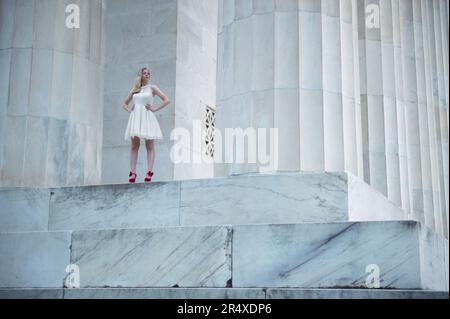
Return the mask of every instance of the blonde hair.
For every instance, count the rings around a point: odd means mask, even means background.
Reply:
[[[142,74],[144,70],[148,70],[150,74],[150,70],[146,67],[142,67],[138,72],[132,90],[132,94],[137,93],[141,90],[142,84]]]

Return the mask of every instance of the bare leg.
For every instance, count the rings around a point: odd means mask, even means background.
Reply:
[[[136,173],[136,166],[138,154],[138,152],[140,145],[140,139],[137,137],[132,137],[132,143],[131,147],[130,160],[131,172]]]
[[[155,154],[154,141],[152,140],[146,140],[147,157],[148,165],[148,170],[152,172],[153,168],[155,158]]]

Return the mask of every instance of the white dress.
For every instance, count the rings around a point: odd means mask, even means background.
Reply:
[[[149,103],[153,105],[152,85],[149,84],[142,87],[139,93],[133,94],[133,100],[134,106],[133,110],[130,114],[127,127],[125,133],[125,140],[129,140],[133,137],[138,137],[144,139],[164,139],[157,119],[153,112],[145,108],[145,104]]]

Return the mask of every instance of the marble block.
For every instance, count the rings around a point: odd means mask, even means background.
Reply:
[[[178,215],[179,199],[179,182],[161,183],[157,182],[149,184],[138,183],[133,185],[128,184],[58,188],[52,189],[50,205],[49,230],[67,230],[122,228],[136,228],[156,226],[178,225],[179,219]]]
[[[372,221],[395,220],[403,220],[407,218],[406,213],[401,208],[391,201],[387,199],[387,197],[357,177],[351,174],[347,174],[348,178],[348,210],[349,214],[348,219],[350,221]]]
[[[63,287],[63,282],[66,275],[65,269],[70,262],[70,248],[71,236],[70,232],[30,232],[28,233],[0,233],[0,287],[6,288],[10,287],[21,288],[52,288]]]
[[[286,223],[299,221],[310,222],[321,220],[336,221],[345,219],[347,208],[346,183],[345,174],[322,174],[307,173],[303,174],[269,175],[246,175],[227,178],[183,181],[181,185],[180,216],[182,225],[215,223],[222,224],[237,224],[282,222]]]
[[[44,231],[48,229],[48,217],[50,193],[49,193],[48,189],[28,188],[2,188],[0,191],[0,232],[33,231]]]
[[[63,230],[112,229],[131,228],[147,228],[164,226],[215,225],[328,222],[395,220],[407,219],[402,210],[384,196],[356,177],[348,173],[330,172],[280,172],[276,174],[246,174],[223,178],[187,180],[177,181],[129,184],[119,184],[41,189],[15,189],[13,193],[0,190],[0,202],[5,209],[0,209],[0,231],[8,232],[15,231],[48,230],[52,231]]]
[[[77,231],[73,232],[71,262],[80,268],[80,288],[95,287],[220,287],[225,288],[231,277],[231,229],[227,227],[167,227],[148,229],[105,230],[95,231]]]
[[[347,173],[326,173],[292,172],[294,173],[260,174],[249,174],[221,179],[213,179],[181,181],[180,217],[181,225],[238,224],[269,223],[295,223],[351,221],[388,220],[401,220],[405,218],[402,210],[389,201],[384,196],[356,177]]]
[[[430,240],[424,239],[419,223],[412,221],[388,221],[379,222],[267,225],[235,226],[233,230],[233,287],[288,287],[311,288],[370,288],[370,277],[379,273],[379,288],[445,290],[445,267],[442,248],[430,248],[435,244]],[[424,268],[424,263],[431,265]],[[446,240],[440,239],[441,244]]]

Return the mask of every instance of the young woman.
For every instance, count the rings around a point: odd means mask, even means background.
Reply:
[[[131,140],[131,145],[130,162],[131,170],[129,174],[129,182],[134,183],[137,177],[136,170],[137,157],[141,139],[144,139],[147,151],[147,158],[148,170],[144,180],[146,182],[150,182],[153,175],[153,167],[155,156],[154,140],[163,138],[159,124],[156,117],[153,113],[159,111],[170,103],[168,97],[155,85],[149,84],[151,74],[148,68],[144,67],[139,70],[134,86],[124,101],[123,108],[130,113],[125,135],[125,140]],[[162,101],[161,105],[155,107],[153,98],[156,94]],[[134,104],[131,108],[128,104],[132,100]]]

